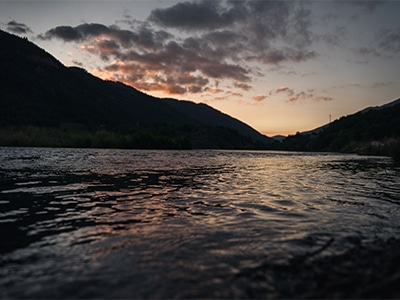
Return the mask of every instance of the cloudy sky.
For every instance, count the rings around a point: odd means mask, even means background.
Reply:
[[[149,94],[159,97],[169,97],[207,103],[213,107],[243,121],[259,131],[270,136],[309,130],[341,117],[355,112],[366,107],[384,104],[400,97],[400,1],[276,1],[254,0],[159,0],[125,1],[86,0],[8,1],[0,0],[0,28],[11,33],[27,37],[68,66],[79,66],[102,78],[121,81]]]

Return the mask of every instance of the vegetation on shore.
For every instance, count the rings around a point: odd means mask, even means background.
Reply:
[[[252,138],[247,136],[242,135],[234,129],[221,126],[214,127],[178,126],[164,126],[160,125],[152,128],[120,131],[119,132],[102,129],[101,130],[91,131],[75,124],[70,124],[60,128],[50,127],[26,126],[16,126],[0,127],[0,146],[44,147],[88,148],[140,149],[253,149],[267,149],[263,143],[258,141],[254,142]]]
[[[276,145],[277,149],[287,150],[308,151],[320,151],[335,152],[354,153],[366,155],[377,155],[390,156],[394,159],[394,163],[400,165],[400,99],[383,106],[370,108],[348,116],[343,117],[319,129],[304,133],[297,133],[286,138],[283,142]]]
[[[400,135],[399,137],[393,138],[387,138],[379,141],[375,141],[371,142],[363,147],[360,148],[358,152],[359,154],[372,155],[389,156],[393,158],[394,163],[396,166],[400,166]]]
[[[170,137],[153,133],[149,131],[138,131],[130,133],[116,133],[105,130],[101,130],[93,132],[85,130],[71,130],[52,128],[45,128],[29,126],[17,127],[0,128],[0,146],[17,146],[40,147],[98,148],[142,149],[192,149],[191,141],[184,137]]]

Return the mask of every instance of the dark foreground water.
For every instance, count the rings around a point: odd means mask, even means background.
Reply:
[[[257,282],[250,272],[266,262],[278,265],[288,264],[294,258],[325,249],[318,256],[340,253],[357,244],[378,238],[400,237],[400,169],[393,169],[390,158],[347,155],[276,152],[233,151],[156,151],[23,148],[0,148],[0,297],[5,298],[138,298],[249,297],[255,289],[273,293],[274,277]]]

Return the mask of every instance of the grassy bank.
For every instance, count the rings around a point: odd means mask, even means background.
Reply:
[[[376,155],[391,156],[393,159],[395,165],[398,166],[400,165],[400,137],[395,137],[397,138],[387,138],[382,140],[376,141],[371,142],[358,149],[359,154]]]
[[[315,136],[313,135],[296,133],[298,134],[290,136],[280,144],[275,144],[277,150],[308,151],[314,151],[350,153],[354,153],[362,155],[367,155],[388,156],[392,157],[395,165],[400,166],[400,136],[394,135],[387,137],[374,139],[368,138],[361,139],[351,138],[346,138],[342,136],[328,135],[323,133],[319,136]]]
[[[48,128],[29,126],[17,127],[0,128],[0,146],[15,146],[38,147],[63,147],[86,148],[109,148],[132,149],[191,149],[191,141],[184,137],[175,137],[160,135],[147,131],[137,131],[129,133],[117,133],[105,130],[101,130],[93,132],[82,130],[52,128]]]

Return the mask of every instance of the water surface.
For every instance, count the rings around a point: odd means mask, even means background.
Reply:
[[[10,298],[61,298],[135,298],[248,297],[251,289],[256,289],[251,278],[237,280],[241,275],[267,262],[285,265],[293,258],[314,252],[333,240],[329,247],[317,255],[330,255],[342,252],[356,244],[377,238],[400,237],[400,170],[393,168],[390,158],[349,155],[284,152],[196,150],[186,151],[24,148],[0,148],[0,296]],[[269,287],[267,280],[262,288],[267,292]]]

